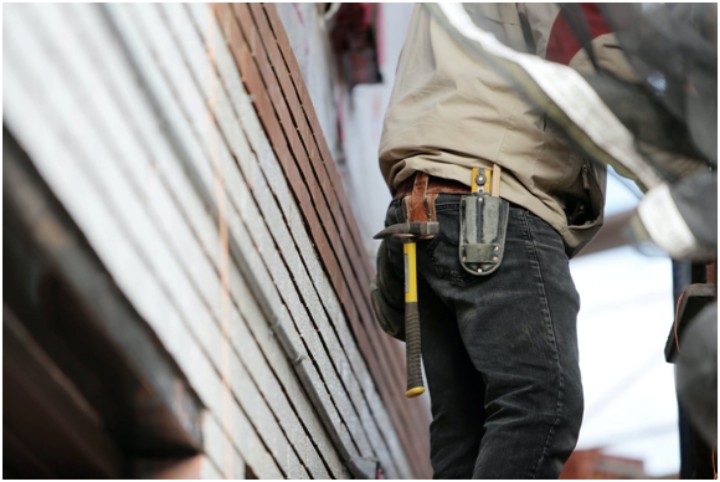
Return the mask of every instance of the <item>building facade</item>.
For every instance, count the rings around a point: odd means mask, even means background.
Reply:
[[[381,333],[373,319],[367,288],[375,270],[337,161],[344,147],[327,119],[336,114],[308,91],[316,59],[334,69],[329,35],[324,54],[304,58],[288,36],[294,27],[290,8],[306,9],[311,27],[327,17],[320,7],[262,4],[12,4],[4,6],[3,159],[4,476],[13,477],[375,478],[428,478],[427,400],[405,400],[404,347]],[[344,88],[337,76],[328,89]]]

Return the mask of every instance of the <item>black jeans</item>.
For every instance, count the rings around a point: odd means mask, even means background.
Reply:
[[[504,261],[498,271],[486,277],[471,275],[461,268],[458,256],[459,218],[459,195],[440,195],[435,205],[441,232],[434,239],[418,242],[418,281],[423,363],[431,399],[431,461],[436,478],[557,478],[565,461],[575,447],[582,417],[583,400],[577,348],[576,319],[579,308],[579,298],[570,274],[561,236],[544,221],[521,207],[511,205]],[[403,275],[402,241],[394,239],[389,241],[386,260],[399,281]],[[387,214],[386,225],[404,221],[400,201],[392,201]]]

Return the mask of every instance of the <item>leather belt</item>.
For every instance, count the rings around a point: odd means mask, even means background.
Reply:
[[[405,220],[411,222],[420,222],[437,221],[435,206],[435,201],[440,193],[447,193],[466,194],[471,192],[471,188],[459,182],[431,176],[423,172],[417,172],[399,185],[394,196],[395,199],[403,199],[403,209]]]
[[[395,191],[394,195],[394,199],[398,199],[411,194],[415,185],[416,178],[428,177],[427,185],[424,191],[428,194],[467,194],[471,192],[471,187],[458,181],[427,175],[426,173],[416,172],[398,186]]]

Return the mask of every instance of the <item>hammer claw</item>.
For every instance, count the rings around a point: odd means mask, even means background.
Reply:
[[[373,237],[375,239],[384,239],[389,237],[412,238],[427,238],[432,237],[439,232],[439,223],[436,221],[418,222],[420,221],[412,222],[409,221],[392,225],[382,230]]]

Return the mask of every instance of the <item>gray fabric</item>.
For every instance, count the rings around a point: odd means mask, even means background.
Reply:
[[[462,197],[460,213],[460,240],[458,254],[462,266],[469,273],[479,276],[486,276],[496,271],[502,263],[509,212],[509,203],[501,198],[484,194],[473,194]]]
[[[683,333],[675,365],[678,396],[685,407],[691,422],[707,443],[713,446],[717,440],[717,303],[712,303],[699,313]]]
[[[671,186],[671,194],[679,211],[699,244],[703,247],[717,250],[717,173],[704,170]]]
[[[376,319],[383,330],[390,335],[400,340],[405,341],[405,323],[404,300],[405,287],[403,277],[388,266],[389,256],[387,249],[387,241],[383,241],[379,248],[377,256],[377,277],[371,284],[370,289],[372,305]]]

